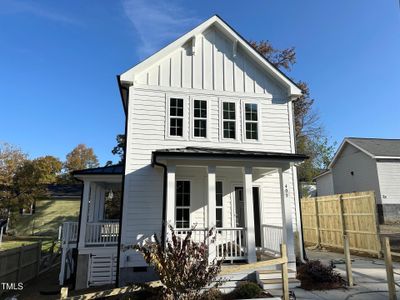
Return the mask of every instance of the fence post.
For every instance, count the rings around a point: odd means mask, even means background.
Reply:
[[[17,282],[20,282],[21,269],[23,256],[24,246],[21,246],[19,250],[18,266],[17,275],[17,279],[16,277]]]
[[[318,204],[318,198],[315,198],[314,202],[314,206],[316,221],[316,229],[317,239],[317,243],[316,247],[320,247],[321,242],[319,226],[319,221]]]
[[[286,244],[282,243],[280,246],[281,253],[281,257],[284,258],[286,258],[286,260],[282,265],[281,269],[282,273],[282,282],[283,296],[283,300],[289,300],[289,291],[288,272],[288,257],[287,253]]]
[[[382,257],[382,248],[381,241],[379,235],[380,232],[379,227],[379,221],[377,214],[376,205],[375,192],[373,191],[369,193],[371,193],[370,200],[370,206],[372,210],[374,223],[375,223],[376,235],[376,240],[377,252],[377,257],[380,258]]]
[[[37,265],[36,276],[38,276],[40,271],[41,261],[41,254],[42,242],[40,241],[37,245]]]
[[[353,282],[352,269],[350,251],[349,240],[347,235],[344,235],[343,238],[344,250],[346,266],[346,270],[347,276],[348,286],[353,286]]]
[[[62,287],[60,292],[61,298],[62,299],[67,299],[68,297],[68,287]]]
[[[344,195],[340,194],[339,199],[339,219],[340,217],[342,236],[343,236],[347,235],[346,230],[344,214],[344,207],[343,200],[343,196]]]
[[[389,294],[389,299],[392,300],[397,300],[396,291],[394,277],[393,271],[392,258],[390,246],[390,242],[389,237],[383,237],[383,243],[384,257],[385,261],[387,278]]]

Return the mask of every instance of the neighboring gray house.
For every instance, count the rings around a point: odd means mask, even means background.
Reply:
[[[316,177],[317,189],[318,196],[371,190],[375,191],[378,211],[380,222],[390,223],[400,221],[400,139],[357,138],[345,138],[338,150],[329,166],[329,170]]]

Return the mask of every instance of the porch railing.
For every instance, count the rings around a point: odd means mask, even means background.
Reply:
[[[119,229],[119,223],[115,222],[98,222],[94,223],[87,223],[86,227],[86,231],[85,244],[91,246],[102,245],[106,246],[107,245],[115,245],[118,243]]]
[[[62,226],[61,233],[61,234],[59,238],[62,242],[62,244],[72,244],[77,242],[78,234],[78,222],[64,222]]]
[[[273,253],[278,255],[280,252],[280,244],[282,243],[283,237],[283,230],[282,226],[268,225],[262,225],[263,243],[263,250]]]
[[[245,237],[246,232],[245,228],[218,228],[216,232],[215,242],[216,246],[216,254],[217,258],[223,258],[226,260],[242,260],[247,258],[246,235]]]
[[[245,235],[246,233],[245,228],[217,228],[215,232],[215,239],[214,241],[216,257],[218,258],[222,258],[225,260],[243,260],[247,258],[246,238]],[[176,235],[181,238],[184,239],[189,231],[192,231],[192,241],[197,242],[204,242],[207,234],[208,229],[197,229],[175,229]],[[214,238],[210,236],[210,240],[206,240],[206,243],[208,243]]]

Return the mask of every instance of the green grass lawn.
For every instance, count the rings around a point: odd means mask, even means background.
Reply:
[[[29,236],[34,235],[47,236],[55,238],[58,236],[58,231],[59,227],[63,222],[70,221],[78,221],[80,203],[79,199],[64,199],[58,200],[37,200],[35,213],[32,215],[21,215],[18,213],[15,214],[10,227],[11,231],[16,236]]]
[[[14,248],[20,247],[24,245],[28,245],[34,243],[34,241],[2,241],[4,242],[0,243],[0,251],[8,250]]]

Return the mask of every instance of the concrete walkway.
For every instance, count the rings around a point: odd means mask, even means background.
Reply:
[[[388,299],[388,288],[386,278],[386,271],[384,261],[380,259],[369,258],[356,256],[352,256],[353,264],[352,262],[353,276],[355,286],[344,289],[340,289],[323,291],[306,291],[299,288],[293,289],[298,300],[299,299],[321,299],[326,300],[328,299],[359,300],[363,299],[368,300],[384,300]],[[314,260],[318,259],[325,264],[330,264],[331,260],[337,261],[338,260],[344,259],[344,255],[339,253],[326,252],[322,251],[308,250],[307,253],[309,259]],[[336,270],[346,279],[345,263],[336,263]],[[400,263],[394,263],[395,281],[400,284]],[[400,287],[397,287],[397,296],[400,300]]]

